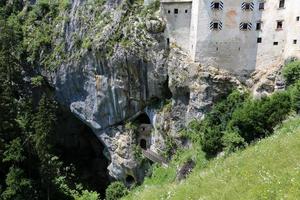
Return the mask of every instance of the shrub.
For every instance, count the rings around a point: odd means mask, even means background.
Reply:
[[[124,196],[128,194],[128,190],[122,182],[112,182],[114,183],[110,184],[106,190],[106,200],[116,200],[120,199]]]
[[[300,79],[300,61],[295,61],[290,63],[285,66],[283,71],[283,75],[286,80],[287,85],[291,85],[295,83],[296,81]]]
[[[238,132],[233,130],[230,130],[225,132],[222,138],[223,146],[224,144],[224,149],[226,153],[227,154],[231,153],[241,148],[244,148],[247,144],[244,139],[240,136]]]
[[[291,98],[293,109],[299,113],[300,111],[300,80],[298,80],[293,86],[291,90]]]
[[[243,137],[248,144],[253,140],[264,137],[272,132],[274,127],[283,120],[287,116],[291,109],[291,105],[290,96],[288,92],[279,92],[281,93],[276,93],[270,97],[265,98],[260,100],[249,100],[244,103],[242,107],[239,108],[233,113],[231,121],[228,124],[228,130],[237,130],[241,137]]]
[[[206,153],[208,157],[214,156],[215,155],[222,150],[224,146],[222,142],[223,132],[226,130],[227,124],[230,121],[232,114],[236,108],[240,107],[245,100],[249,95],[245,93],[241,93],[238,91],[233,91],[226,99],[216,104],[213,108],[210,113],[208,113],[206,117],[200,124],[197,131],[199,131],[201,135],[201,142],[202,150]],[[194,128],[197,127],[194,123]]]

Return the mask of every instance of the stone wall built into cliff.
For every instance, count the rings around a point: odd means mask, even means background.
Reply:
[[[272,67],[281,64],[287,59],[293,57],[300,58],[300,22],[299,18],[300,14],[300,5],[298,0],[281,1],[279,0],[266,1],[256,0],[249,1],[239,0],[217,1],[209,0],[161,0],[162,14],[167,22],[166,34],[170,41],[188,51],[193,61],[201,63],[203,65],[223,68],[240,75],[246,75],[257,69]]]

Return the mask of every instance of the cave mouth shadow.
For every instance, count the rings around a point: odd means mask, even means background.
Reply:
[[[59,109],[61,110],[59,114],[58,122],[63,122],[58,125],[55,138],[56,138],[54,149],[56,154],[59,155],[66,165],[73,165],[75,168],[75,172],[76,180],[83,185],[85,189],[96,191],[100,193],[101,197],[105,197],[105,191],[109,184],[111,180],[107,169],[109,162],[103,153],[105,147],[99,140],[90,128],[81,121],[74,116],[71,112],[65,109]]]
[[[139,116],[134,119],[134,123],[141,124],[151,124],[151,120],[150,119],[146,113],[141,113]]]

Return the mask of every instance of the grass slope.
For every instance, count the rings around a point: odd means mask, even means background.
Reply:
[[[175,181],[165,182],[161,184],[154,181],[148,180],[141,186],[132,191],[130,195],[123,199],[131,199],[152,200],[159,199],[190,200],[188,199],[207,200],[211,199],[216,200],[232,200],[236,199],[240,200],[281,199],[289,199],[293,200],[300,199],[300,118],[296,117],[288,120],[276,131],[274,135],[266,139],[264,139],[242,151],[237,152],[226,158],[221,158],[213,160],[207,163],[206,167],[197,167],[187,180],[180,183]]]

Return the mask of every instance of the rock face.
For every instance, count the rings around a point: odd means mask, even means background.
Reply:
[[[178,131],[194,118],[201,119],[215,101],[227,94],[234,87],[241,87],[240,82],[229,73],[225,71],[213,68],[203,68],[200,64],[191,62],[188,56],[177,47],[167,47],[164,31],[165,23],[155,12],[136,3],[124,0],[108,0],[103,4],[89,5],[86,1],[74,0],[68,15],[69,21],[57,25],[57,29],[62,32],[57,41],[66,41],[67,58],[53,71],[43,71],[49,82],[55,89],[58,101],[67,108],[92,129],[95,134],[105,147],[104,154],[110,161],[108,168],[110,176],[118,180],[122,180],[128,185],[142,181],[149,163],[139,159],[139,154],[135,147],[150,148],[153,152],[160,153],[166,149],[166,141],[173,138],[177,144]],[[133,121],[138,127],[130,129],[127,125],[129,121]],[[145,132],[146,127],[154,130]]]

